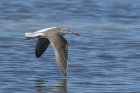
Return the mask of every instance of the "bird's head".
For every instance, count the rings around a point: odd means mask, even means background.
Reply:
[[[79,34],[73,32],[68,28],[64,28],[61,30],[62,34],[63,35],[70,34],[74,34],[80,36]]]

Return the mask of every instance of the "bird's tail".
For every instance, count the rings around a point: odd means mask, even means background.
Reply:
[[[30,32],[32,33],[25,33],[25,37],[35,37],[34,32]]]
[[[28,40],[34,37],[33,36],[32,34],[33,34],[33,32],[31,33],[25,33],[25,37],[21,39],[24,40]]]

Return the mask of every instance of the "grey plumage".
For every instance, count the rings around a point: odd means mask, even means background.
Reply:
[[[36,57],[39,58],[45,51],[49,45],[51,43],[55,51],[56,60],[58,65],[60,68],[60,69],[65,76],[66,76],[67,72],[68,56],[68,45],[67,41],[63,36],[63,35],[68,34],[74,34],[78,35],[80,34],[73,33],[70,29],[66,28],[62,28],[52,27],[50,28],[48,28],[41,30],[31,33],[25,33],[25,38],[26,40],[31,38],[38,37],[38,39],[35,50]]]

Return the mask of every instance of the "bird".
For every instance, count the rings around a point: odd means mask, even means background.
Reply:
[[[59,67],[61,71],[64,75],[65,76],[67,75],[68,61],[68,43],[67,41],[63,36],[67,34],[74,34],[80,36],[79,34],[73,32],[68,28],[52,27],[48,28],[47,28],[33,32],[29,32],[25,33],[25,37],[24,40],[29,40],[34,38],[38,38],[38,40],[36,44],[35,51],[36,57],[39,58],[45,51],[51,42],[53,48],[54,48],[56,60]]]

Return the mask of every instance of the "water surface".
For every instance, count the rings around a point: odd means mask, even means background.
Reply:
[[[140,47],[140,25],[140,11],[139,13],[140,5],[140,0],[107,0],[103,1],[95,0],[73,0],[69,1],[63,0],[56,1],[56,0],[47,1],[41,0],[23,0],[25,1],[18,0],[14,0],[11,2],[7,0],[0,0],[0,29],[0,52],[1,50],[0,59],[0,92],[3,93],[54,93],[76,93],[119,92],[139,92],[140,90]],[[67,77],[64,77],[57,65],[55,58],[54,51],[51,45],[49,45],[48,49],[40,58],[36,58],[34,53],[34,49],[36,44],[37,38],[29,41],[22,41],[25,32],[31,32],[35,31],[52,26],[61,27],[68,27],[73,31],[80,34],[82,36],[71,35],[67,35],[64,37],[68,40],[69,46],[68,73]]]

